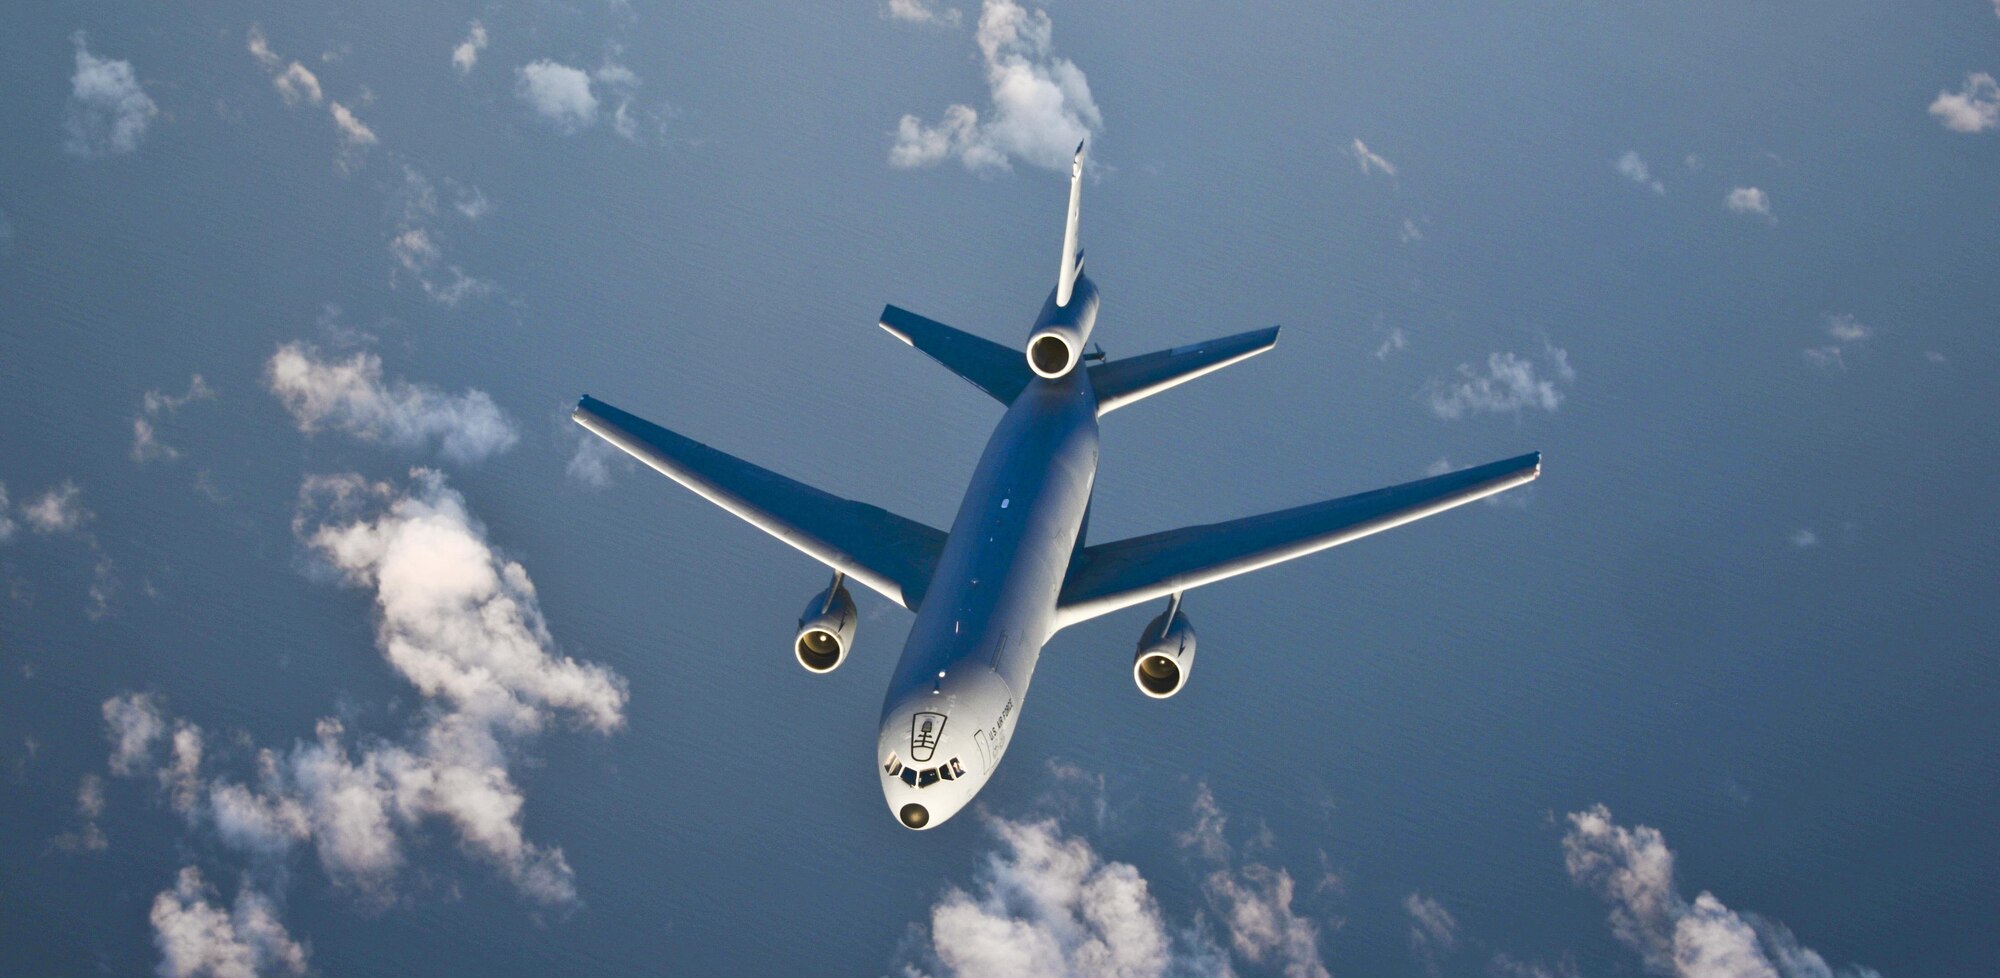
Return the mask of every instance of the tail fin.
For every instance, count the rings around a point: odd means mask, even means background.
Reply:
[[[1066,224],[1056,297],[1056,306],[1066,308],[1071,297],[1075,281],[1081,270],[1081,254],[1078,243],[1081,178],[1084,143],[1080,141],[1073,159],[1072,170],[1072,181],[1069,194]]]
[[[1280,327],[1258,330],[1096,365],[1089,368],[1089,375],[1097,396],[1099,416],[1158,392],[1266,351],[1275,345]]]

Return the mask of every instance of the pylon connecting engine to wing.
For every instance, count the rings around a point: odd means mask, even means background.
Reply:
[[[813,598],[801,614],[795,641],[795,653],[801,665],[809,671],[821,674],[830,672],[841,664],[854,639],[858,618],[854,601],[844,585],[844,575],[836,573],[828,587]]]
[[[1191,671],[1196,652],[1196,635],[1187,616],[1179,610],[1181,595],[1176,592],[1171,599],[1168,609],[1148,624],[1139,641],[1133,664],[1133,677],[1141,692],[1151,698],[1162,699],[1172,697],[1183,688]]]

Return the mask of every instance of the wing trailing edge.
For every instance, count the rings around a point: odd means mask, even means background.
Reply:
[[[743,520],[911,610],[918,609],[947,538],[942,531],[864,503],[844,499],[737,458],[587,396],[572,413],[573,420],[616,447]]]
[[[1083,548],[1064,584],[1058,604],[1057,623],[1061,628],[1133,605],[1286,561],[1399,526],[1532,481],[1540,474],[1540,452],[1533,453],[1383,489],[1221,523],[1187,527]]]
[[[1089,375],[1097,396],[1099,417],[1118,408],[1269,350],[1275,345],[1281,327],[1266,328],[1119,360],[1096,364],[1089,368]]]

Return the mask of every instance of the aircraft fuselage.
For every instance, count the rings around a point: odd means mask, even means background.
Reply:
[[[973,475],[885,696],[878,745],[878,771],[889,807],[907,827],[927,829],[961,810],[989,779],[1007,749],[1043,645],[1055,633],[1058,596],[1083,528],[1099,457],[1097,403],[1087,370],[1080,365],[1060,378],[1035,380],[1013,401],[988,442]]]

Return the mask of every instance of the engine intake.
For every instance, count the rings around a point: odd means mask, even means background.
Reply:
[[[1134,680],[1140,691],[1150,698],[1161,699],[1172,697],[1183,688],[1191,671],[1196,651],[1196,635],[1186,615],[1177,609],[1161,614],[1149,623],[1138,644],[1133,665]]]
[[[800,664],[810,672],[821,674],[830,672],[841,664],[854,639],[858,618],[854,602],[843,583],[837,581],[812,599],[801,614],[795,639],[795,653]]]
[[[1068,304],[1057,306],[1053,291],[1039,315],[1026,348],[1027,363],[1038,376],[1049,379],[1059,378],[1070,372],[1079,362],[1094,326],[1100,299],[1097,288],[1087,277],[1078,276]]]

